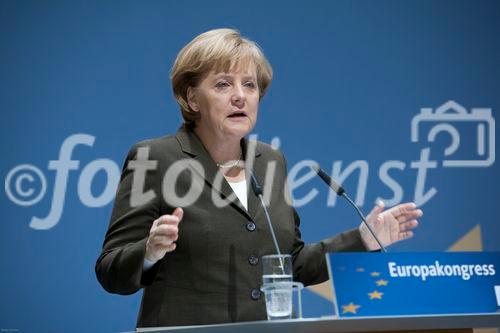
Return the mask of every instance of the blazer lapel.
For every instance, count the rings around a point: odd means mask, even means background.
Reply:
[[[265,166],[259,158],[261,154],[258,150],[257,146],[257,142],[253,140],[251,141],[244,139],[242,143],[242,150],[245,155],[245,170],[247,186],[248,212],[253,221],[255,222],[262,211],[260,200],[256,195],[253,190],[250,179],[252,172],[259,183],[262,187],[265,171]]]
[[[202,176],[209,187],[216,191],[220,199],[228,201],[230,206],[234,208],[249,219],[255,220],[256,204],[259,200],[254,194],[249,181],[249,172],[246,171],[247,178],[248,202],[248,212],[243,206],[222,174],[204,146],[201,141],[194,132],[186,129],[182,126],[176,133],[176,137],[181,147],[182,151],[200,163],[203,168],[204,172]],[[246,151],[247,143],[247,139],[242,139],[242,147],[245,160],[247,159]],[[257,157],[258,154],[254,151],[251,155]],[[198,175],[199,172],[192,168]]]

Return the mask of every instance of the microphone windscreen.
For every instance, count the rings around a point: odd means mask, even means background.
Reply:
[[[256,196],[262,195],[263,192],[261,187],[258,183],[253,173],[254,172],[251,172],[250,177],[251,186]]]
[[[345,192],[344,188],[334,180],[325,172],[320,168],[318,164],[315,164],[311,166],[312,168],[325,183],[326,183],[340,196]]]

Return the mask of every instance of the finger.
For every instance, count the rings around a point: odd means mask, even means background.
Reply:
[[[384,211],[384,206],[385,206],[382,200],[378,199],[375,204],[374,208],[372,210],[369,214],[371,216],[377,216]]]
[[[160,216],[157,220],[157,226],[164,224],[178,224],[179,222],[179,217],[174,215],[173,215],[168,214]]]
[[[155,235],[151,236],[153,242],[168,242],[170,243],[175,241],[178,239],[178,235],[176,234],[172,235]]]
[[[178,235],[155,235],[151,237],[152,239],[152,243],[155,244],[169,245],[174,242],[178,239]]]
[[[399,216],[410,216],[419,217],[423,216],[423,211],[420,209],[412,209],[414,210],[407,211],[400,214]]]
[[[413,220],[400,224],[400,231],[402,231],[402,232],[411,230],[417,227],[419,223],[418,222],[417,220]]]
[[[382,210],[385,208],[385,204],[383,200],[379,198],[378,198],[375,203],[377,205],[375,206],[379,206]]]
[[[176,243],[174,242],[175,243],[171,243],[165,244],[167,243],[161,243],[155,244],[152,246],[156,249],[154,250],[164,250],[171,251],[176,248]]]
[[[396,217],[397,220],[401,223],[403,223],[407,221],[422,217],[423,216],[423,212],[419,209],[418,209],[408,212],[407,212]]]
[[[172,236],[174,236],[178,234],[178,229],[177,225],[165,224],[163,224],[159,226],[154,230],[152,232],[153,235]]]
[[[176,242],[174,240],[166,239],[159,239],[157,240],[155,239],[152,244],[157,248],[165,249],[166,247],[170,247],[171,245],[172,244]]]
[[[184,213],[182,208],[181,207],[177,207],[172,214],[173,216],[177,216],[179,220],[179,222],[182,220],[183,216]]]
[[[398,216],[403,215],[416,209],[416,204],[412,202],[408,202],[410,203],[405,203],[394,206],[387,210],[387,212],[393,214],[394,216]]]
[[[407,212],[409,212],[413,210],[417,207],[415,203],[411,202],[410,203],[406,203],[400,204],[389,209],[386,211],[396,216],[398,216],[403,214]]]
[[[413,233],[412,231],[404,231],[406,232],[401,232],[399,235],[399,240],[402,240],[412,238],[414,234]]]
[[[176,243],[174,243],[170,244],[170,245],[166,247],[167,252],[170,252],[175,250],[177,245]]]

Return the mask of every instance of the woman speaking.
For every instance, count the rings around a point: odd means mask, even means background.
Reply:
[[[185,122],[175,135],[142,141],[131,148],[125,162],[102,252],[96,263],[96,275],[102,286],[110,293],[131,294],[144,289],[137,327],[205,324],[266,319],[265,303],[260,291],[262,270],[259,260],[262,256],[276,253],[270,231],[258,199],[250,187],[249,177],[252,172],[262,185],[267,197],[269,212],[281,251],[293,257],[294,280],[310,285],[325,281],[328,277],[324,253],[338,251],[371,251],[380,248],[363,226],[313,244],[306,244],[301,240],[299,217],[289,201],[286,183],[286,162],[282,153],[261,142],[250,142],[245,138],[256,125],[259,105],[272,79],[272,69],[259,47],[233,29],[217,29],[200,34],[179,52],[171,73],[173,91]],[[411,237],[422,213],[413,203],[405,203],[384,211],[383,205],[376,205],[367,219],[384,246]]]

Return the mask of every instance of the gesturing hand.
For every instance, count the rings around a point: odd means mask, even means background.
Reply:
[[[412,202],[408,203],[400,204],[384,211],[384,203],[380,200],[367,217],[367,222],[371,227],[384,247],[388,246],[399,241],[413,237],[413,229],[417,227],[419,222],[415,220],[423,215],[422,210],[416,208],[416,204]],[[362,239],[368,250],[376,250],[381,248],[369,232],[367,227],[362,223],[359,228]]]
[[[176,247],[175,241],[178,239],[178,225],[183,216],[183,209],[178,207],[174,211],[171,215],[163,215],[161,216],[153,222],[146,245],[146,250],[145,259],[146,259],[152,262],[156,262],[164,257],[166,253],[174,251]]]

